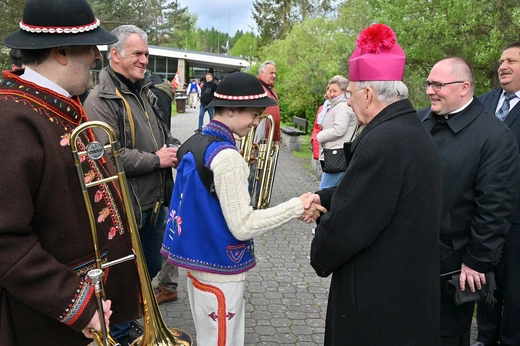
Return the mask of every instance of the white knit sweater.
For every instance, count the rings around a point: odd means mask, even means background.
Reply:
[[[288,201],[267,209],[254,210],[251,205],[251,201],[248,190],[249,169],[247,164],[238,151],[231,149],[224,149],[217,154],[209,167],[213,171],[215,187],[226,222],[233,236],[239,240],[248,240],[279,227],[292,219],[299,218],[304,212],[303,203],[297,198],[293,198]],[[241,281],[246,279],[247,272],[235,275],[223,275],[191,270],[189,272],[198,279],[217,282]]]

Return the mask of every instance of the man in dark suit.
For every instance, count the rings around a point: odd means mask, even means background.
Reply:
[[[513,217],[511,226],[507,238],[500,263],[495,270],[497,289],[495,295],[497,302],[493,307],[487,304],[478,304],[477,314],[478,332],[478,341],[471,346],[496,346],[500,340],[500,346],[520,345],[520,208],[520,202]],[[493,90],[480,96],[479,99],[488,111],[495,114],[512,130],[516,137],[517,141],[520,145],[520,107],[519,103],[520,87],[520,40],[504,47],[499,63],[498,74],[502,88]]]
[[[474,97],[475,83],[471,66],[463,59],[455,57],[442,60],[433,67],[426,82],[426,91],[431,103],[431,109],[423,120],[424,126],[431,134],[439,149],[442,165],[443,197],[439,243],[440,247],[441,289],[454,272],[460,273],[458,280],[461,290],[480,291],[490,275],[486,276],[498,264],[520,193],[520,160],[516,138],[512,132]],[[471,324],[474,308],[473,302],[456,305],[452,296],[446,290],[441,296],[441,334],[442,346],[469,346]]]

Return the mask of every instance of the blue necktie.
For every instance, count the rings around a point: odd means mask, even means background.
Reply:
[[[505,93],[505,98],[503,103],[500,109],[496,112],[496,116],[501,120],[504,121],[504,120],[509,112],[510,108],[510,101],[515,98],[516,98],[516,94],[512,93]]]

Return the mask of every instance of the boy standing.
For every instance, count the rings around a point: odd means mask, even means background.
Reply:
[[[234,135],[244,137],[258,122],[264,108],[277,104],[267,94],[254,76],[238,72],[227,76],[219,84],[213,100],[208,106],[215,108],[215,118],[197,135],[191,138],[180,148],[176,182],[170,206],[169,215],[162,251],[170,263],[188,269],[188,292],[199,345],[244,345],[245,283],[247,272],[256,265],[252,238],[278,227],[292,219],[300,217],[313,220],[325,209],[315,204],[305,211],[303,205],[310,192],[272,208],[261,210],[253,210],[248,191],[249,168],[235,145]],[[204,141],[210,145],[197,146]]]

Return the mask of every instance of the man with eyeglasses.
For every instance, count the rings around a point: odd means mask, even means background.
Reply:
[[[474,301],[456,304],[453,296],[446,288],[449,280],[460,286],[460,291],[473,292],[477,290],[487,291],[493,284],[493,278],[489,274],[498,263],[520,192],[519,178],[520,166],[517,143],[514,135],[503,122],[488,111],[474,95],[475,83],[471,66],[463,58],[453,57],[439,61],[432,69],[425,84],[427,94],[431,103],[431,109],[423,119],[424,126],[431,134],[439,149],[442,165],[443,199],[439,240],[440,244],[441,316],[441,346],[469,346],[471,324],[474,308]]]
[[[494,306],[479,303],[477,309],[478,341],[471,346],[497,346],[499,341],[501,346],[520,345],[520,301],[519,297],[520,277],[520,202],[513,216],[511,228],[508,233],[500,263],[495,269],[497,288],[495,295],[497,301]],[[479,96],[479,99],[487,109],[501,119],[514,133],[519,144],[520,142],[520,108],[518,95],[520,95],[520,40],[506,46],[503,50],[499,63],[498,72],[501,88],[496,89]]]

